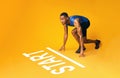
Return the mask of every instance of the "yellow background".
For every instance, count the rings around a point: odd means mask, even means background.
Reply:
[[[118,0],[1,0],[0,3],[0,78],[74,78],[72,77],[79,78],[120,78],[120,73],[119,75],[120,69],[120,51],[119,47],[120,41],[120,24],[119,20],[120,16],[120,1]],[[50,47],[56,50],[57,50],[61,47],[63,40],[63,27],[60,22],[59,18],[59,14],[64,11],[69,13],[69,15],[73,15],[77,14],[79,15],[83,15],[89,18],[91,22],[91,25],[88,30],[88,38],[93,39],[100,39],[102,42],[101,47],[98,51],[94,49],[94,44],[87,44],[85,45],[87,49],[85,52],[86,56],[85,58],[79,58],[77,54],[74,53],[78,46],[77,42],[74,39],[71,34],[72,27],[69,27],[69,36],[68,41],[66,46],[66,50],[63,54],[81,63],[87,67],[84,69],[77,67],[79,66],[73,65],[76,66],[76,70],[72,72],[68,72],[61,75],[53,75],[41,67],[37,65],[37,63],[32,62],[27,58],[22,55],[22,53],[27,52],[32,52],[44,49],[49,46]]]

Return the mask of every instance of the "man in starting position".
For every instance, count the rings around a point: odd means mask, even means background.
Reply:
[[[72,34],[74,38],[75,38],[79,45],[79,47],[77,51],[76,52],[76,53],[80,53],[80,56],[84,56],[84,52],[83,52],[86,48],[85,49],[84,43],[95,43],[95,49],[98,49],[100,44],[100,40],[95,40],[87,39],[87,29],[90,25],[90,23],[89,19],[83,16],[78,15],[74,15],[69,17],[67,13],[65,12],[64,12],[60,14],[60,20],[63,25],[64,29],[64,42],[61,48],[60,47],[60,51],[65,50],[65,46],[68,36],[68,26],[71,26],[76,27],[72,30]]]

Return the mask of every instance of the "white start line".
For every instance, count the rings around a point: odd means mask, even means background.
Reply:
[[[56,54],[64,58],[77,65],[82,68],[85,68],[85,66],[79,63],[68,57],[54,50],[49,47],[47,47],[47,49]]]
[[[65,64],[67,63],[61,60],[57,60],[55,56],[51,55],[48,54],[50,53],[43,51],[45,50],[42,50],[38,51],[30,53],[23,53],[24,56],[29,58],[31,61],[35,61],[38,62],[38,65],[42,65],[40,66],[47,70],[51,72],[53,74],[61,74],[66,72],[64,71],[72,71],[76,68],[74,66],[66,64],[68,65]],[[81,64],[66,56],[60,53],[49,47],[47,47],[45,48],[51,52],[53,52],[53,53],[58,55],[67,60],[73,63],[81,68],[85,68],[85,66]],[[57,66],[61,67],[59,69],[55,69],[56,66],[57,68]],[[51,65],[48,65],[49,64]]]

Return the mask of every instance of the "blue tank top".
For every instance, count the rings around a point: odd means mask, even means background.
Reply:
[[[73,15],[75,16],[70,16],[69,20],[70,18],[70,24],[66,25],[69,26],[67,25],[72,26],[74,26],[74,20],[77,18],[81,19],[80,20],[80,22],[78,23],[82,24],[84,22],[88,22],[89,21],[86,17],[77,15]]]

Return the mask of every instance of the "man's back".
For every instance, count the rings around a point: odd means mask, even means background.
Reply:
[[[74,16],[70,16],[69,20],[70,18],[70,22],[69,26],[74,26],[74,20],[77,18],[79,18],[80,22],[81,25],[83,22],[88,22],[89,21],[88,18],[87,18],[83,16],[77,15],[72,15]]]

